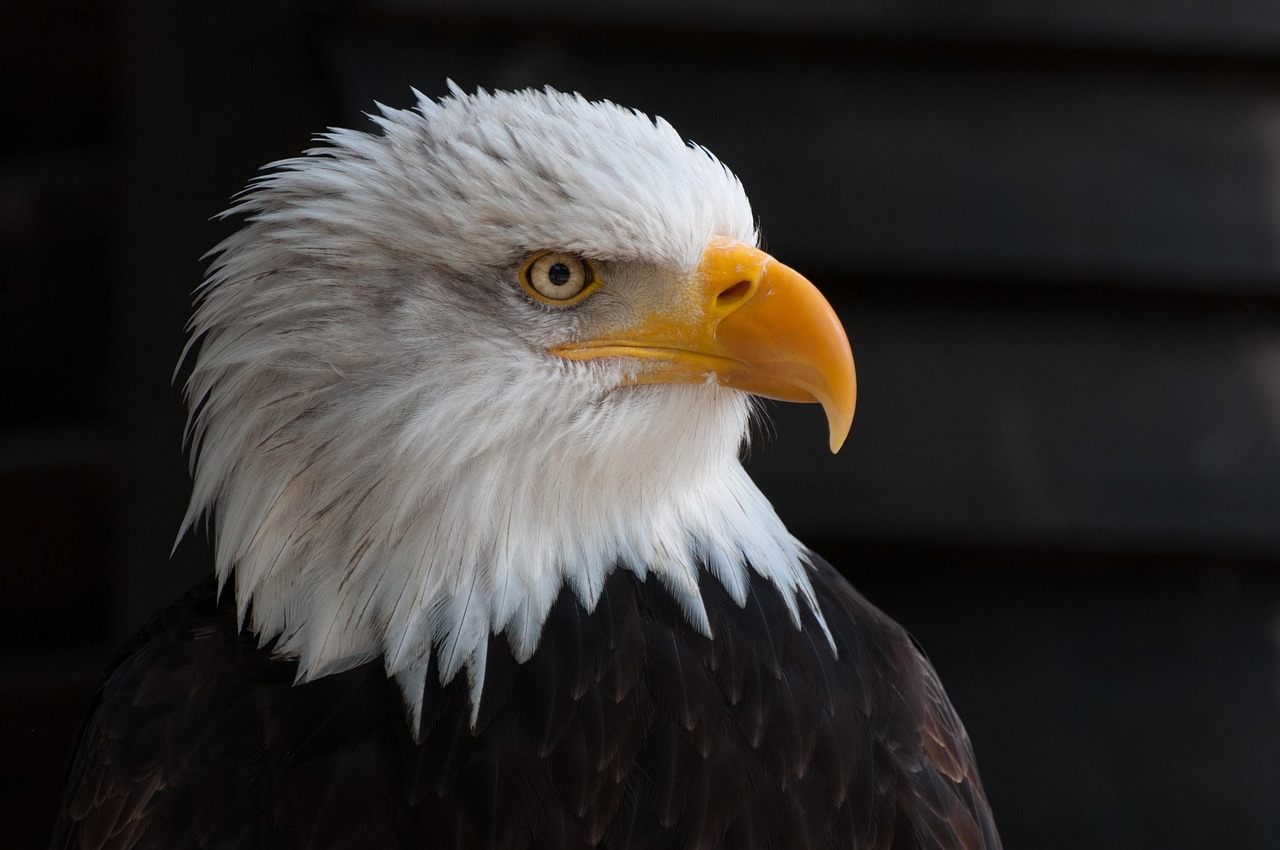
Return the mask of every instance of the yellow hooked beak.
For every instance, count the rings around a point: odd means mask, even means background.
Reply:
[[[720,385],[779,400],[822,403],[828,419],[831,451],[838,452],[850,429],[855,406],[856,384],[853,360],[847,337],[831,306],[808,280],[758,249],[724,237],[711,238],[690,286],[680,288],[671,304],[661,305],[638,323],[603,338],[573,342],[551,348],[549,352],[568,359],[581,360],[603,357],[630,357],[645,361],[630,380],[631,384],[716,382]]]

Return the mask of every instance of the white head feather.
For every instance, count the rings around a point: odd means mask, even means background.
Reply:
[[[739,181],[704,149],[687,145],[668,124],[622,108],[547,91],[467,95],[457,90],[437,103],[420,95],[416,111],[383,108],[375,120],[383,135],[337,130],[307,156],[278,163],[226,213],[246,216],[245,227],[219,245],[190,326],[195,357],[188,385],[194,490],[184,529],[212,514],[220,582],[233,581],[239,613],[261,640],[298,659],[300,680],[336,672],[380,656],[402,688],[415,728],[432,651],[443,683],[466,669],[477,708],[489,635],[505,633],[520,660],[532,655],[551,604],[566,584],[592,610],[608,573],[619,568],[655,576],[669,588],[697,629],[710,631],[698,588],[698,570],[709,569],[741,604],[750,568],[776,583],[799,625],[800,602],[817,612],[801,545],[791,536],[738,462],[751,406],[744,393],[711,385],[620,387],[628,367],[607,361],[569,362],[546,352],[572,330],[573,314],[532,304],[511,274],[529,254],[553,249],[685,275],[695,269],[710,235],[756,242],[751,209]]]

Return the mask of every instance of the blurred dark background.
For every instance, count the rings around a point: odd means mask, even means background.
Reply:
[[[856,584],[925,643],[969,728],[1008,848],[1280,848],[1280,7],[1271,0],[871,0],[546,2],[536,15],[516,0],[399,0],[177,4],[147,0],[12,0],[0,6],[0,277],[7,302],[0,339],[0,533],[4,583],[0,598],[0,847],[42,846],[55,811],[65,753],[83,700],[119,643],[210,566],[206,541],[186,541],[169,557],[187,494],[180,393],[170,382],[203,255],[231,226],[211,219],[264,163],[299,153],[327,125],[363,126],[374,100],[408,106],[411,85],[438,96],[450,77],[466,88],[552,85],[659,113],[722,157],[746,182],[771,251],[822,286],[846,322],[860,370],[859,413],[843,453],[831,458],[817,409],[776,407],[750,454],[752,468],[796,533],[844,567]]]

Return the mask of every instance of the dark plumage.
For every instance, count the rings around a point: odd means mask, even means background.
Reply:
[[[292,688],[296,667],[237,631],[233,605],[217,605],[211,583],[156,620],[126,653],[97,694],[73,766],[54,848],[460,848],[767,848],[998,848],[999,842],[964,733],[930,665],[908,635],[847,585],[829,565],[815,558],[814,586],[835,638],[837,658],[815,628],[793,629],[778,591],[756,577],[741,609],[712,578],[702,586],[716,640],[695,633],[660,584],[616,570],[591,614],[567,591],[554,604],[538,649],[525,664],[516,664],[502,636],[491,637],[488,674],[476,729],[470,729],[465,680],[428,685],[418,745],[404,726],[401,694],[376,662]]]

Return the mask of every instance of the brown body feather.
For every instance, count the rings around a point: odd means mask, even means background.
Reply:
[[[853,590],[828,564],[816,559],[811,579],[838,651],[834,652],[810,615],[797,630],[778,591],[754,574],[746,606],[739,607],[713,578],[701,586],[715,637],[698,635],[660,584],[617,569],[591,613],[565,590],[553,607],[536,653],[521,665],[500,636],[491,638],[481,709],[472,728],[466,683],[459,677],[443,688],[429,677],[417,744],[405,723],[401,693],[376,662],[294,687],[295,666],[237,631],[233,605],[217,605],[210,584],[161,617],[128,650],[99,689],[80,735],[52,848],[99,850],[135,848],[502,848],[723,848],[996,850],[1000,845],[965,733],[928,662],[907,634]]]

